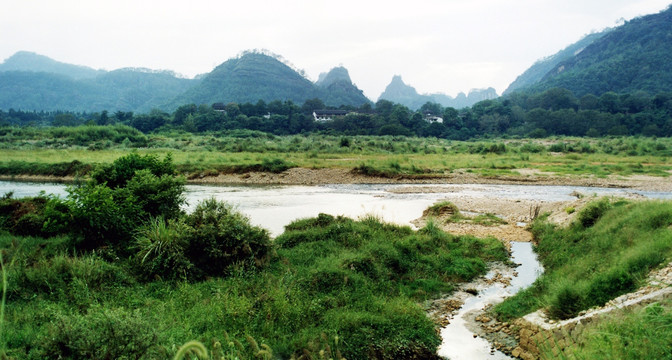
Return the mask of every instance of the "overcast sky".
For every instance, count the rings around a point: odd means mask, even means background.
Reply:
[[[381,1],[353,0],[277,0],[273,1],[251,0],[228,1],[182,0],[147,1],[143,0],[0,0],[0,62],[20,50],[32,51],[60,61],[110,70],[126,67],[141,67],[172,70],[189,77],[211,71],[214,67],[247,49],[267,49],[287,59],[314,81],[319,74],[339,65],[347,68],[354,83],[374,102],[396,73],[421,93],[441,92],[452,96],[476,88],[494,87],[499,94],[520,74],[540,58],[553,54],[591,32],[616,25],[618,20],[659,12],[668,6],[672,0],[392,0]]]

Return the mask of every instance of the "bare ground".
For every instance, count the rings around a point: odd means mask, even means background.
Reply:
[[[254,184],[261,185],[265,184],[306,185],[333,184],[496,184],[563,185],[620,188],[630,188],[636,190],[659,191],[672,191],[672,180],[668,178],[642,175],[635,175],[626,177],[613,175],[602,178],[591,176],[565,176],[541,172],[535,169],[516,169],[519,175],[485,176],[475,174],[464,169],[459,169],[447,174],[415,175],[401,175],[394,177],[377,177],[358,174],[347,168],[293,168],[280,173],[252,172],[240,174],[221,174],[214,176],[203,174],[190,174],[188,183],[227,184]],[[26,175],[2,175],[0,180],[35,181],[68,182],[74,181],[73,177],[38,176]]]

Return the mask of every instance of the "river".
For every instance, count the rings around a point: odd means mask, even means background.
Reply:
[[[491,185],[413,185],[414,188],[432,187],[433,193],[395,193],[395,189],[407,188],[407,185],[369,184],[306,186],[251,186],[229,185],[187,185],[185,210],[191,211],[199,201],[212,197],[229,202],[241,212],[249,217],[252,224],[268,229],[274,237],[284,232],[284,226],[297,219],[316,216],[320,213],[335,215],[342,215],[354,218],[371,214],[379,217],[388,222],[405,225],[409,225],[411,221],[421,216],[424,209],[440,200],[461,197],[485,198],[489,197],[541,201],[559,201],[576,199],[571,195],[574,191],[588,195],[613,195],[637,193],[648,198],[672,198],[672,193],[634,191],[626,189],[596,188],[569,186]],[[0,195],[9,192],[14,192],[14,197],[34,196],[42,192],[63,196],[67,195],[65,184],[0,181]]]
[[[320,213],[343,215],[354,218],[372,214],[388,222],[406,225],[422,215],[423,210],[437,201],[459,197],[490,198],[542,201],[559,201],[576,199],[570,194],[577,192],[588,195],[623,195],[635,193],[648,198],[672,199],[672,193],[637,191],[627,189],[595,188],[568,186],[494,185],[413,185],[415,191],[409,192],[398,191],[410,185],[349,185],[306,186],[248,186],[226,185],[187,185],[185,210],[191,211],[199,201],[212,197],[229,202],[241,212],[249,217],[252,224],[268,229],[273,237],[283,233],[284,226],[297,219],[316,216]],[[475,337],[466,327],[465,313],[483,308],[486,304],[498,301],[533,283],[542,270],[529,243],[512,243],[512,261],[522,264],[517,270],[518,276],[513,278],[511,286],[505,288],[497,284],[479,290],[479,295],[467,299],[464,305],[441,332],[443,343],[439,349],[439,355],[455,359],[508,359],[502,352],[491,352],[491,345],[485,340]],[[0,194],[13,192],[15,197],[34,196],[41,192],[63,196],[67,194],[65,184],[0,181]],[[422,193],[422,187],[432,187],[432,192]]]

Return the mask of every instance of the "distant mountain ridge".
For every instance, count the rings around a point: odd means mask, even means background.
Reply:
[[[0,64],[0,72],[15,71],[25,71],[51,73],[65,76],[76,80],[83,79],[92,79],[106,72],[103,70],[96,70],[92,68],[84,66],[68,64],[54,60],[49,57],[26,51],[19,51]]]
[[[400,75],[395,75],[390,83],[378,99],[386,100],[402,104],[412,109],[418,109],[427,102],[437,103],[445,107],[452,107],[457,109],[469,107],[480,101],[498,98],[495,88],[479,89],[472,89],[467,96],[461,92],[454,98],[444,94],[418,94],[415,88],[404,83]]]
[[[530,92],[538,92],[557,87],[568,89],[578,97],[590,93],[598,96],[606,92],[625,93],[643,91],[653,94],[672,90],[672,5],[662,12],[633,19],[618,27],[611,30],[588,45],[581,51],[555,64],[537,83],[518,89]]]

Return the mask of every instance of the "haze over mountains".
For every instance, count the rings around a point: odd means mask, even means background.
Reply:
[[[402,104],[412,109],[418,109],[424,104],[428,102],[438,103],[445,107],[452,107],[458,109],[471,106],[480,101],[494,99],[498,96],[494,88],[480,89],[472,89],[467,96],[461,92],[454,98],[447,95],[438,93],[434,94],[418,94],[415,88],[404,83],[400,75],[395,75],[390,83],[386,88],[379,98]]]
[[[0,66],[0,109],[88,111],[124,111],[147,112],[155,108],[170,110],[187,103],[204,104],[235,102],[239,103],[263,101],[286,100],[301,103],[308,99],[319,98],[326,106],[337,107],[342,105],[358,107],[371,102],[352,81],[346,68],[338,66],[322,74],[314,84],[302,74],[283,62],[278,56],[255,52],[246,52],[240,56],[226,61],[208,73],[193,79],[186,79],[170,71],[158,71],[140,68],[128,68],[111,71],[97,70],[88,67],[63,63],[35,53],[21,51],[4,61]],[[411,87],[404,84],[396,75],[380,98],[400,103],[415,109],[430,101],[457,108],[469,106],[481,100],[497,97],[493,88],[483,91],[473,91],[467,96],[462,93],[455,99],[443,94],[420,95]],[[396,96],[400,92],[406,96]]]
[[[241,103],[262,101],[287,100],[300,104],[309,99],[319,98],[326,106],[337,107],[342,105],[356,107],[371,102],[353,82],[346,68],[340,66],[320,75],[319,79],[313,83],[277,55],[258,52],[245,52],[240,56],[226,61],[208,73],[193,79],[182,78],[173,72],[134,68],[107,71],[59,62],[42,55],[23,51],[17,53],[0,64],[0,109],[84,111],[93,112],[104,110],[146,112],[156,108],[171,111],[184,104]],[[660,13],[636,18],[619,27],[588,35],[557,53],[539,61],[517,78],[503,94],[508,95],[515,92],[537,93],[555,87],[561,87],[569,90],[579,97],[590,93],[598,96],[609,91],[620,93],[643,91],[654,94],[672,89],[672,9],[668,8]],[[445,107],[462,108],[471,106],[480,101],[493,99],[499,97],[493,88],[472,90],[468,94],[460,93],[455,98],[442,94],[421,94],[402,80],[401,76],[395,75],[379,98],[402,104],[414,110],[429,102],[438,103]]]

